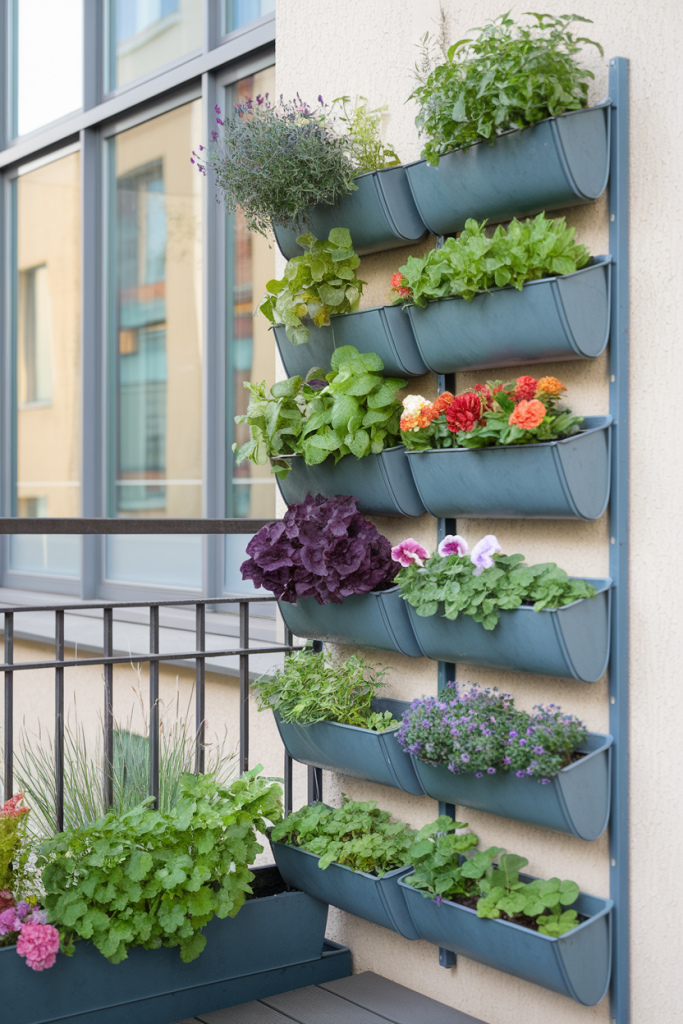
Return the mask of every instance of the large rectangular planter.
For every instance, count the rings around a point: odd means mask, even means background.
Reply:
[[[3,994],[3,1019],[9,1024],[46,1024],[52,1022],[82,1024],[169,1024],[169,1020],[225,1007],[230,990],[240,993],[239,979],[280,971],[286,989],[286,968],[321,961],[328,906],[300,890],[247,901],[234,918],[214,919],[203,929],[208,942],[200,957],[188,964],[182,963],[178,948],[145,949],[135,946],[123,962],[114,966],[90,943],[79,941],[72,959],[59,953],[55,967],[38,973],[30,971],[13,946],[0,949],[0,984]],[[276,873],[273,867],[256,868],[254,873]]]
[[[394,931],[411,940],[421,938],[408,912],[402,892],[399,888],[399,880],[411,872],[411,867],[398,868],[385,874],[382,878],[360,871],[355,871],[344,865],[332,863],[324,871],[319,868],[319,856],[296,846],[273,841],[272,846],[275,859],[282,876],[288,883],[316,898],[357,916]]]
[[[404,894],[412,920],[421,937],[434,944],[489,966],[569,997],[584,1005],[593,1006],[603,999],[608,989],[611,971],[612,937],[611,912],[614,901],[581,893],[572,908],[588,919],[561,938],[550,937],[508,921],[478,918],[475,910],[444,899],[441,906],[401,880],[399,884]],[[519,874],[523,882],[533,881],[532,876]]]
[[[582,682],[597,682],[606,671],[610,649],[611,580],[591,578],[587,580],[599,591],[594,598],[582,599],[559,608],[534,612],[532,606],[523,605],[513,610],[500,612],[499,622],[493,630],[487,630],[470,616],[461,614],[453,621],[445,618],[441,612],[429,617],[418,616],[412,607],[408,608],[415,636],[423,654],[435,660],[476,665],[576,679]]]
[[[596,257],[590,265],[571,274],[526,282],[521,291],[510,287],[479,294],[470,302],[457,297],[431,301],[425,308],[409,306],[408,311],[422,359],[432,372],[447,373],[543,362],[595,358],[601,354],[607,343],[610,327],[611,257]]]
[[[274,709],[274,715],[281,738],[288,753],[293,759],[301,763],[403,790],[415,795],[423,795],[424,791],[415,772],[417,767],[395,737],[399,727],[380,733],[364,728],[331,721],[323,721],[306,725],[284,722],[278,711]],[[388,710],[400,721],[403,713],[410,705],[406,702],[376,697],[372,702],[373,711],[382,713]]]
[[[426,794],[436,800],[472,808],[560,832],[567,833],[588,841],[597,840],[607,827],[610,810],[610,773],[612,736],[590,733],[586,742],[580,749],[586,756],[564,768],[544,786],[534,777],[517,778],[512,772],[502,772],[477,778],[474,773],[454,774],[444,765],[434,765],[413,757],[416,772]]]
[[[330,603],[320,606],[314,598],[299,598],[295,604],[278,600],[279,608],[285,623],[295,636],[326,642],[345,644],[395,652],[411,657],[420,657],[422,653],[414,634],[407,604],[403,600],[397,586],[386,590],[354,595],[345,598],[341,604]]]
[[[428,512],[437,517],[478,518],[536,518],[593,520],[600,518],[606,509],[610,494],[611,416],[585,417],[581,433],[565,439],[542,443],[478,449],[442,449],[406,453],[419,495]]]
[[[305,463],[303,456],[286,456],[282,458],[292,467],[285,478],[277,478],[282,497],[288,505],[302,502],[308,493],[330,497],[341,494],[352,495],[358,499],[359,512],[381,516],[420,516],[426,511],[420,498],[402,446],[395,446],[376,454],[370,454],[359,459],[350,454],[341,458],[336,464],[330,455],[322,464],[310,466]]]
[[[451,235],[463,229],[468,218],[488,219],[491,223],[586,203],[597,199],[605,189],[608,180],[610,152],[610,103],[598,105],[544,120],[534,126],[500,135],[492,146],[483,141],[464,151],[456,150],[441,157],[436,167],[420,161],[407,165],[406,172],[419,213],[431,232],[438,235]]]
[[[336,227],[345,227],[350,231],[354,249],[359,256],[409,245],[420,240],[428,233],[415,205],[404,166],[399,166],[365,173],[354,179],[357,190],[343,197],[337,206],[321,205],[311,207],[304,230],[274,226],[274,233],[281,251],[288,260],[304,252],[295,240],[300,234],[310,231],[319,239],[327,239],[331,230]]]

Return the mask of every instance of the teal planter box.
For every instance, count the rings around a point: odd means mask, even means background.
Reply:
[[[578,927],[560,938],[552,938],[508,921],[477,918],[476,910],[446,900],[440,905],[401,880],[399,884],[404,894],[412,920],[421,937],[434,944],[489,966],[569,997],[584,1005],[596,1005],[605,997],[610,981],[612,953],[612,931],[611,912],[614,901],[581,893],[572,908],[587,918]],[[519,874],[523,882],[533,881],[532,876]]]
[[[408,612],[408,607],[401,596],[397,586],[386,590],[348,596],[341,604],[319,605],[314,598],[299,598],[296,604],[278,600],[278,605],[285,623],[295,636],[327,642],[345,644],[395,652],[411,657],[419,657],[423,654],[415,637]]]
[[[571,835],[589,841],[597,840],[607,827],[610,810],[610,773],[612,736],[590,733],[584,746],[579,749],[587,755],[563,769],[546,786],[533,777],[518,778],[512,773],[501,772],[477,778],[474,773],[454,774],[444,765],[433,765],[413,757],[416,772],[426,794],[436,800],[483,811]]]
[[[594,520],[600,518],[606,509],[610,494],[611,416],[585,417],[582,432],[567,439],[536,444],[478,449],[444,449],[405,453],[420,497],[428,512],[437,517],[476,518],[537,518]]]
[[[321,857],[301,848],[283,843],[273,842],[272,847],[275,859],[282,876],[288,883],[316,898],[354,915],[396,932],[411,940],[415,940],[421,937],[410,916],[398,881],[411,872],[411,867],[396,869],[385,874],[382,878],[360,871],[355,871],[344,865],[333,863],[323,871],[317,866]]]
[[[598,681],[606,671],[610,649],[611,580],[591,578],[589,582],[598,590],[596,597],[577,601],[557,609],[534,612],[531,606],[521,606],[514,610],[501,612],[499,621],[493,631],[486,630],[470,616],[459,615],[453,622],[439,612],[432,617],[420,617],[408,606],[415,636],[423,654],[434,660],[484,666],[574,679],[589,683]]]
[[[435,373],[447,373],[545,362],[595,358],[601,354],[608,342],[610,325],[611,257],[596,257],[590,266],[570,274],[527,282],[520,291],[514,288],[504,288],[477,295],[470,303],[458,297],[429,302],[427,307],[409,306],[408,310],[419,351],[425,364]]]
[[[288,753],[294,760],[307,765],[396,788],[415,795],[423,795],[424,791],[416,773],[417,766],[396,739],[397,727],[391,731],[379,733],[359,727],[328,721],[304,725],[284,722],[276,709],[274,715],[281,738]],[[382,713],[388,709],[400,721],[404,710],[409,706],[407,702],[377,698],[372,701],[372,710]]]
[[[451,235],[463,229],[468,218],[487,219],[491,223],[591,202],[602,194],[608,181],[610,152],[610,102],[547,119],[532,127],[507,133],[498,137],[492,146],[483,141],[465,150],[456,150],[442,157],[435,168],[420,160],[406,166],[408,180],[420,215],[431,232],[437,235]]]
[[[306,464],[302,456],[283,456],[292,468],[284,479],[277,478],[282,497],[288,505],[302,502],[308,493],[329,497],[341,494],[352,495],[358,499],[359,512],[380,516],[401,516],[418,517],[426,511],[419,496],[403,446],[396,446],[375,454],[370,454],[359,459],[349,453],[336,463],[330,456],[322,464],[310,466]]]
[[[308,983],[300,979],[321,974],[341,968],[341,974],[333,973],[331,977],[346,976],[343,960],[325,965],[322,956],[328,906],[301,891],[248,900],[233,919],[213,919],[204,930],[208,943],[199,958],[188,964],[182,963],[178,948],[146,950],[136,946],[121,964],[111,965],[94,946],[81,940],[72,959],[59,954],[55,966],[42,972],[31,972],[12,946],[0,949],[0,983],[3,993],[3,1020],[10,1024],[140,1024],[161,1024],[249,999],[288,989],[288,969],[293,968],[291,988]],[[255,868],[255,874],[278,876],[274,867]]]
[[[319,239],[327,239],[331,230],[336,227],[346,227],[350,232],[356,254],[363,255],[409,245],[425,237],[427,230],[417,210],[404,166],[367,172],[355,179],[357,190],[342,198],[337,206],[321,205],[311,207],[306,225],[302,231],[274,226],[274,233],[281,251],[288,260],[304,252],[295,240],[300,234],[310,231]]]
[[[310,333],[310,342],[298,345],[292,344],[287,337],[285,326],[274,326],[273,331],[278,349],[288,378],[298,375],[305,379],[312,368],[320,368],[327,374],[330,369],[330,361],[335,347],[333,330],[331,326],[319,328],[308,322]]]

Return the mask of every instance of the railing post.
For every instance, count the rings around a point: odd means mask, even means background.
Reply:
[[[149,751],[150,779],[149,783],[150,795],[154,797],[154,807],[159,809],[160,781],[160,765],[159,746],[160,742],[159,727],[159,660],[150,660],[149,675],[150,686]],[[159,605],[150,605],[150,654],[159,654]]]
[[[64,667],[56,667],[55,672],[55,735],[54,740],[55,762],[55,816],[57,833],[62,832],[64,827]],[[55,612],[55,661],[64,661],[64,611],[60,609]]]
[[[202,774],[205,770],[205,661],[204,657],[198,657],[195,662],[195,698],[196,734],[195,773]],[[205,651],[205,614],[206,608],[204,604],[196,604],[196,651]]]
[[[5,670],[4,677],[4,800],[9,799],[13,794],[13,686],[14,672]],[[13,656],[14,636],[14,612],[4,612],[4,658],[5,664],[12,664],[14,660]]]
[[[105,813],[113,806],[114,797],[113,793],[114,771],[114,729],[113,706],[113,664],[104,664],[104,761],[103,800]],[[103,649],[105,657],[111,657],[113,653],[113,609],[105,607],[103,611]]]
[[[241,653],[239,657],[240,703],[240,748],[239,761],[240,775],[248,770],[249,758],[249,653]],[[249,604],[245,601],[240,601],[239,607],[240,627],[240,651],[248,651],[249,645]]]
[[[284,811],[286,817],[292,812],[293,806],[293,762],[291,757],[285,747],[284,764]],[[285,624],[284,633],[284,640],[285,646],[289,647],[293,646],[293,635],[290,629]]]
[[[322,802],[323,798],[323,782],[322,769],[309,766],[307,775],[308,803]],[[312,641],[312,653],[316,654],[322,652],[324,644],[320,641]]]

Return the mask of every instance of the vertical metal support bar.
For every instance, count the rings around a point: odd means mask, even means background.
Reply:
[[[613,416],[610,515],[610,575],[614,582],[610,665],[609,669],[610,731],[614,738],[612,761],[612,790],[610,832],[610,894],[615,903],[613,928],[614,944],[610,1018],[618,1024],[628,1024],[630,1018],[629,995],[629,755],[629,614],[628,569],[629,547],[629,115],[629,61],[624,58],[610,59],[609,84],[611,101],[611,158],[609,196],[609,236],[613,267],[610,347],[610,412]]]
[[[113,806],[114,748],[113,682],[113,664],[104,664],[104,763],[103,800],[105,812]],[[104,607],[103,612],[103,652],[105,657],[111,657],[113,653],[113,609]]]
[[[322,769],[308,766],[308,778],[307,782],[308,794],[308,803],[318,802],[322,802],[323,798],[323,780]],[[312,641],[312,653],[321,653],[323,649],[323,645],[322,641]]]
[[[205,770],[205,658],[197,657],[195,664],[195,697],[196,719],[196,741],[195,774],[202,774]],[[196,651],[205,651],[205,604],[196,604]]]
[[[284,761],[284,812],[286,817],[292,812],[293,806],[293,760],[285,748]],[[284,644],[289,647],[293,646],[293,635],[290,629],[285,624],[284,633]]]
[[[64,827],[64,667],[57,667],[55,671],[55,726],[54,743],[55,765],[55,813],[56,833],[62,832]],[[58,609],[55,613],[55,661],[64,661],[64,611]]]
[[[149,789],[150,795],[154,797],[154,807],[159,808],[160,777],[160,743],[159,686],[159,660],[150,660],[149,671],[149,766],[150,770]],[[150,634],[150,654],[159,654],[159,605],[151,605],[149,618]]]
[[[239,760],[240,774],[248,770],[249,758],[249,653],[241,653],[239,657],[240,703],[240,749]],[[249,604],[245,601],[240,601],[239,607],[240,625],[240,649],[246,652],[249,647]]]
[[[4,800],[9,799],[13,794],[13,701],[14,693],[13,686],[14,672],[5,670],[4,677]],[[5,664],[13,664],[14,630],[14,612],[4,612],[4,658]]]

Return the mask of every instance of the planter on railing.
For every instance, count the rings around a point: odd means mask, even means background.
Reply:
[[[333,329],[330,325],[320,328],[311,323],[307,323],[310,333],[310,340],[306,343],[295,345],[290,342],[286,334],[286,327],[279,325],[272,328],[287,378],[298,375],[305,379],[309,371],[314,367],[329,372],[331,359],[335,346]]]
[[[609,99],[602,104],[541,121],[535,126],[502,134],[492,146],[483,141],[465,150],[456,150],[441,157],[437,167],[420,160],[405,167],[419,213],[431,232],[438,235],[449,235],[463,229],[468,218],[487,219],[493,223],[537,213],[591,202],[602,194],[608,181],[610,152],[610,103]]]
[[[0,982],[4,1020],[12,1024],[46,1024],[50,1022],[96,1024],[163,1024],[203,1011],[222,1009],[230,1002],[237,1003],[258,997],[258,977],[261,972],[278,971],[275,984],[264,975],[263,995],[272,994],[287,986],[287,967],[302,965],[301,977],[294,977],[290,987],[307,984],[305,965],[321,960],[327,917],[327,905],[300,891],[247,900],[235,918],[213,918],[203,930],[208,944],[197,959],[187,964],[181,961],[178,948],[131,949],[126,960],[114,966],[92,944],[79,940],[73,959],[60,954],[54,967],[39,973],[30,972],[14,947],[0,948]],[[282,883],[274,867],[255,868],[256,875]]]
[[[399,885],[405,897],[412,921],[421,937],[434,944],[489,966],[569,997],[584,1005],[591,1006],[601,1001],[608,990],[611,970],[612,932],[611,912],[614,901],[582,893],[571,907],[585,919],[572,931],[559,938],[550,937],[508,921],[478,918],[475,910],[445,899],[440,906],[401,879]],[[526,882],[534,880],[531,876],[520,874],[520,880]]]
[[[607,826],[610,810],[610,771],[612,736],[589,733],[587,740],[579,749],[585,756],[561,770],[548,784],[542,785],[536,777],[517,778],[513,772],[502,772],[477,778],[474,773],[454,774],[444,765],[433,765],[412,756],[416,772],[426,794],[436,800],[483,811],[560,832],[568,833],[588,841],[599,839]]]
[[[416,775],[416,766],[395,737],[399,727],[380,733],[368,729],[330,721],[323,721],[306,725],[284,722],[276,709],[274,715],[281,738],[288,753],[294,760],[307,765],[399,789],[415,795],[423,795],[424,791]],[[400,720],[409,703],[386,698],[374,698],[371,710],[382,713],[388,710]]]
[[[375,454],[370,454],[359,459],[350,454],[343,457],[336,464],[330,455],[322,464],[308,466],[302,456],[283,456],[292,468],[284,479],[278,477],[278,486],[287,505],[302,502],[309,492],[330,497],[340,494],[352,495],[358,499],[358,510],[363,513],[381,516],[420,516],[426,511],[420,499],[402,446],[396,446]]]
[[[610,492],[611,416],[585,417],[581,433],[565,439],[535,444],[475,449],[438,449],[406,453],[419,495],[428,512],[437,517],[476,518],[538,518],[594,520],[600,518],[606,509]]]
[[[334,227],[345,227],[350,231],[355,252],[360,255],[392,249],[420,241],[428,232],[416,208],[404,167],[399,166],[365,173],[355,178],[357,190],[343,197],[337,206],[321,205],[311,207],[304,230],[274,226],[275,236],[282,253],[288,260],[303,252],[295,240],[300,234],[310,231],[319,239],[326,239]]]
[[[282,876],[288,884],[297,887],[318,899],[364,919],[396,932],[409,939],[417,939],[421,937],[413,924],[402,893],[399,887],[399,880],[413,870],[409,867],[399,868],[386,873],[382,878],[360,871],[355,871],[344,865],[333,863],[323,871],[318,866],[319,856],[296,846],[273,841],[272,846],[275,859]]]
[[[603,255],[594,259],[591,265],[571,274],[526,282],[521,291],[510,287],[479,294],[470,302],[457,297],[430,301],[426,307],[409,306],[408,311],[421,357],[430,370],[438,374],[543,362],[594,358],[600,355],[607,344],[610,326],[611,258]]]
[[[298,637],[395,652],[411,657],[420,657],[422,653],[415,638],[406,602],[402,598],[397,586],[387,590],[353,595],[345,598],[341,604],[330,603],[320,606],[314,598],[299,598],[296,604],[280,601],[278,603],[284,622],[294,635]]]
[[[423,654],[435,660],[476,665],[570,678],[583,682],[596,682],[606,672],[610,648],[611,579],[589,578],[599,593],[593,598],[582,599],[560,608],[535,612],[531,605],[523,605],[513,610],[500,612],[499,622],[492,631],[487,630],[470,616],[461,614],[453,621],[443,617],[442,606],[434,616],[419,617],[412,607],[408,606],[415,637]]]

